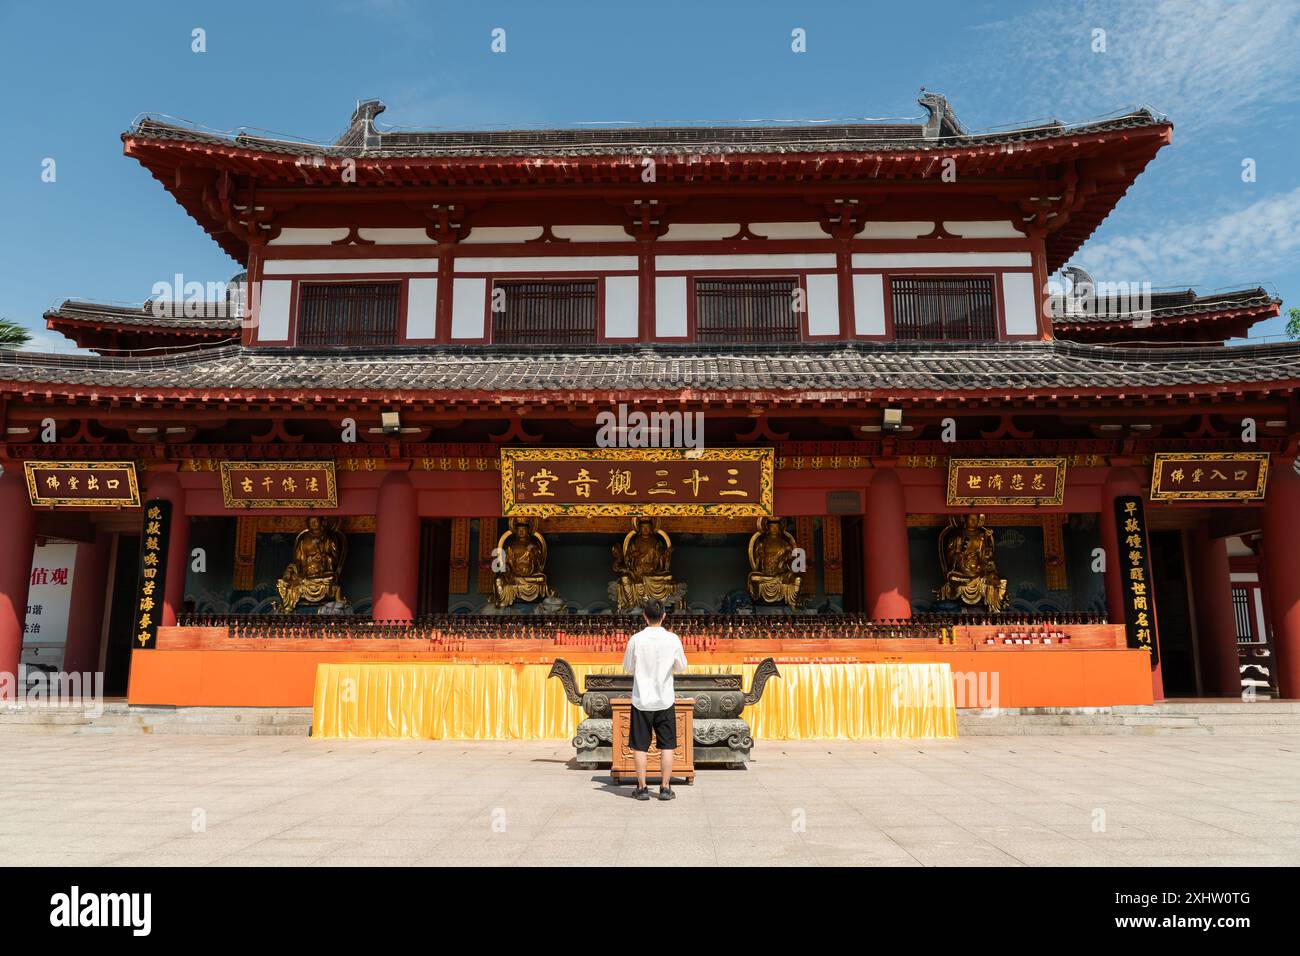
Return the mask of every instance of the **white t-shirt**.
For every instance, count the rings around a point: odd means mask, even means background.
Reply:
[[[650,626],[629,638],[623,664],[624,673],[634,674],[632,704],[636,709],[644,711],[660,711],[674,706],[673,674],[684,672],[687,663],[679,637],[660,626]]]

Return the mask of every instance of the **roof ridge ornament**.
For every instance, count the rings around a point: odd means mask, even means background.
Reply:
[[[946,137],[959,137],[967,134],[956,118],[954,111],[944,95],[933,91],[927,91],[923,86],[918,103],[927,110],[929,115],[923,127],[923,137],[927,140],[934,140]]]
[[[343,146],[361,147],[363,150],[377,148],[381,145],[382,134],[377,130],[374,124],[375,118],[386,110],[386,105],[379,99],[359,101],[352,115],[348,128],[336,145]]]

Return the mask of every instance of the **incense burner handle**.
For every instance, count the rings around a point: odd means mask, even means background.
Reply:
[[[751,689],[744,697],[745,706],[752,706],[760,700],[766,683],[771,677],[781,677],[773,658],[769,657],[760,662],[755,671],[751,684]]]
[[[555,677],[559,679],[563,687],[566,698],[572,705],[581,705],[583,701],[582,695],[578,689],[576,676],[569,662],[561,658],[556,658],[547,676],[548,678]]]

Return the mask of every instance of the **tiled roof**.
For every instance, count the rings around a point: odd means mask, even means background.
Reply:
[[[1251,288],[1200,296],[1193,290],[1164,291],[1151,293],[1149,315],[1121,315],[1094,312],[1086,313],[1062,314],[1058,311],[1053,321],[1056,328],[1078,325],[1089,325],[1131,322],[1140,318],[1149,318],[1153,323],[1194,315],[1247,311],[1280,305],[1281,300],[1262,288]],[[1059,304],[1053,300],[1054,308]]]
[[[542,353],[535,347],[441,347],[437,349],[316,351],[216,347],[177,356],[149,360],[47,355],[0,350],[0,390],[74,393],[118,389],[155,395],[174,390],[283,396],[399,395],[417,400],[421,394],[497,396],[691,391],[694,396],[741,391],[775,390],[794,400],[855,393],[998,394],[1045,392],[1055,395],[1132,395],[1226,385],[1260,389],[1295,388],[1300,381],[1300,343],[1239,347],[1131,349],[1060,342],[922,343],[795,345],[761,347],[599,346]]]
[[[354,115],[352,125],[336,143],[327,145],[254,135],[245,132],[223,133],[201,130],[145,115],[123,137],[233,146],[257,152],[302,156],[383,158],[505,156],[570,156],[828,152],[945,150],[1029,143],[1058,137],[1162,125],[1168,120],[1144,108],[1118,117],[1076,125],[1053,121],[1025,128],[971,135],[934,116],[928,124],[864,123],[787,126],[724,126],[583,128],[482,131],[379,131],[372,122],[384,108],[382,104],[363,102]]]
[[[241,327],[239,318],[216,315],[188,316],[181,314],[167,314],[168,310],[156,310],[152,302],[141,305],[122,306],[68,300],[46,312],[44,317],[48,320],[76,322],[117,326],[166,329],[182,329],[200,331],[236,331]],[[214,303],[209,303],[203,311],[215,314]]]

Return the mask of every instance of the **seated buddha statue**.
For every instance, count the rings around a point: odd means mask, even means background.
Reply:
[[[291,613],[301,604],[321,604],[328,600],[338,603],[345,603],[341,591],[340,579],[346,548],[344,536],[322,518],[313,515],[307,519],[307,527],[296,536],[293,551],[293,558],[277,582],[281,608],[285,613]]]
[[[750,568],[748,579],[748,592],[755,602],[770,604],[786,603],[791,609],[798,609],[801,578],[791,569],[797,543],[792,535],[786,531],[779,518],[759,518],[759,529],[750,539],[748,549]]]
[[[634,518],[634,530],[628,533],[622,545],[613,547],[613,569],[618,576],[616,583],[617,610],[622,611],[632,609],[652,598],[663,603],[674,603],[679,587],[672,577],[670,568],[672,552],[671,542],[666,533],[658,529],[654,520],[647,517]]]
[[[493,584],[493,604],[500,608],[508,607],[516,601],[533,602],[545,599],[553,595],[544,572],[547,559],[547,546],[544,538],[526,520],[516,520],[498,542],[500,565],[503,569],[496,572]]]
[[[1006,597],[1007,581],[999,577],[994,558],[994,537],[991,529],[985,527],[985,516],[969,512],[962,520],[955,516],[939,538],[940,560],[945,582],[936,591],[937,597],[947,600],[959,600],[964,604],[972,606],[984,606],[990,613],[1004,610],[1008,602]]]

